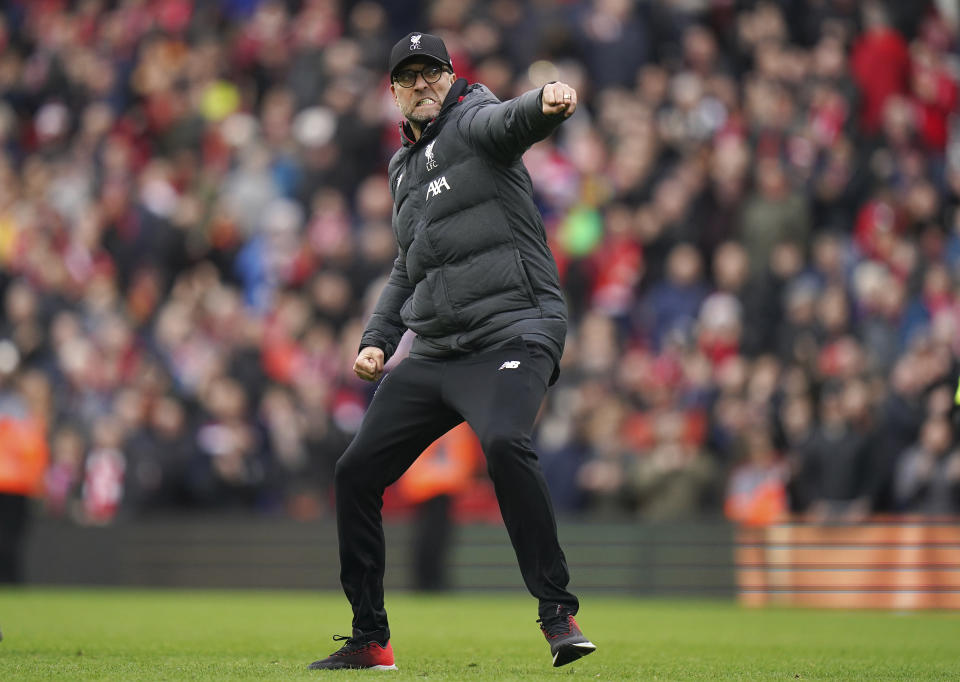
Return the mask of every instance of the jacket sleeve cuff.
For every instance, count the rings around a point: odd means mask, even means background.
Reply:
[[[563,114],[543,114],[543,102],[542,98],[544,86],[538,89],[529,91],[520,95],[520,106],[526,114],[532,128],[546,137],[565,121]]]
[[[381,339],[369,337],[363,337],[359,345],[358,352],[361,352],[364,348],[371,347],[376,347],[381,349],[384,353],[385,357],[385,361],[389,358],[393,350],[383,341]]]

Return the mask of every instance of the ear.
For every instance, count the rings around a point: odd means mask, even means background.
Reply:
[[[390,89],[392,95],[393,95],[395,103],[399,108],[399,102],[397,94],[396,86],[395,84],[391,82]]]

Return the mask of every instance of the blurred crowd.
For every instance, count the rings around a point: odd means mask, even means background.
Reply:
[[[362,326],[396,254],[385,166],[400,140],[385,65],[390,46],[411,29],[443,35],[459,75],[485,84],[503,100],[557,78],[575,86],[582,106],[559,133],[525,154],[568,300],[572,319],[560,380],[548,396],[535,437],[559,510],[660,519],[722,514],[744,523],[763,523],[787,512],[854,520],[875,512],[960,514],[960,453],[954,419],[960,337],[960,156],[958,19],[956,3],[834,0],[433,0],[7,0],[0,10],[0,424],[33,435],[2,439],[0,457],[47,458],[41,494],[46,513],[92,524],[157,510],[240,508],[310,519],[328,513],[332,465],[352,437],[374,388],[351,375]]]

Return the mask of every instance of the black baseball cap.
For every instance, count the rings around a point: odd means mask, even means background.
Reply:
[[[402,63],[409,59],[420,57],[431,58],[452,69],[452,61],[442,39],[432,34],[415,31],[410,33],[395,44],[391,51],[389,61],[389,72],[391,77]]]

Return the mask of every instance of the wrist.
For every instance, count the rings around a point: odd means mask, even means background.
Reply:
[[[378,341],[373,341],[365,339],[362,339],[359,345],[358,352],[361,353],[365,350],[369,348],[377,348],[386,355],[386,349],[385,344]]]

